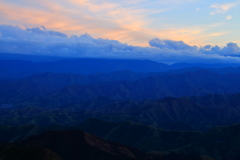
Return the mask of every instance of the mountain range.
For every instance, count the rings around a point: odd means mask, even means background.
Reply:
[[[147,60],[140,60],[128,59],[130,60],[122,59],[89,59],[85,58],[79,59],[69,59],[58,57],[53,58],[49,57],[37,57],[32,56],[32,58],[18,58],[18,55],[14,56],[10,58],[4,57],[2,53],[0,56],[0,79],[15,79],[33,75],[36,74],[49,72],[58,73],[64,73],[85,74],[104,73],[108,73],[117,71],[130,70],[134,72],[141,72],[145,73],[150,72],[165,72],[167,71],[180,70],[176,72],[186,72],[186,68],[189,71],[187,68],[196,68],[191,70],[198,70],[201,68],[210,69],[213,71],[220,73],[218,68],[225,68],[223,73],[235,72],[239,73],[239,64],[215,64],[193,63],[176,63],[170,65],[153,61]]]
[[[60,160],[89,159],[119,159],[152,160],[156,159],[165,160],[213,160],[236,160],[240,158],[239,150],[240,94],[240,69],[239,64],[197,64],[179,63],[170,65],[147,60],[101,59],[69,59],[52,57],[47,62],[45,57],[36,58],[27,55],[22,59],[13,54],[10,59],[1,54],[0,59],[0,159],[37,159],[46,160],[55,159]]]
[[[99,97],[89,100],[74,99],[71,96],[65,97],[52,98],[52,100],[44,101],[41,99],[33,99],[36,101],[26,101],[8,108],[4,107],[0,108],[0,117],[2,125],[10,125],[35,124],[41,126],[47,126],[55,124],[66,125],[75,125],[85,120],[85,119],[93,117],[102,119],[111,122],[120,122],[126,120],[171,130],[184,130],[193,131],[191,130],[206,131],[215,126],[228,125],[240,122],[240,111],[239,107],[240,93],[230,95],[226,94],[211,94],[203,96],[182,97],[178,98],[169,97],[161,99],[157,99],[149,100],[151,99],[137,101],[129,100],[115,100],[105,97]]]
[[[161,75],[147,76],[143,74],[138,74],[128,71],[124,71],[116,73],[84,76],[84,75],[67,74],[61,73],[47,73],[24,78],[17,80],[7,81],[9,82],[3,81],[0,85],[0,104],[15,104],[24,101],[39,101],[43,102],[50,101],[59,101],[59,98],[67,101],[70,96],[71,98],[71,102],[76,103],[80,100],[92,99],[101,96],[109,97],[109,98],[117,100],[129,99],[133,100],[150,99],[162,98],[167,97],[198,96],[210,94],[231,94],[240,92],[240,86],[238,82],[240,81],[240,73],[236,73],[220,74],[205,70],[200,70],[200,71],[177,74],[170,73]],[[68,102],[60,102],[64,104]]]

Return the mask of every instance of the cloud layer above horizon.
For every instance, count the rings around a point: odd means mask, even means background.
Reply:
[[[74,35],[68,35],[64,33],[47,29],[43,26],[34,28],[22,28],[17,26],[5,25],[0,25],[0,53],[13,53],[37,55],[61,56],[68,57],[76,57],[113,58],[136,59],[147,59],[165,63],[187,62],[191,63],[192,62],[218,63],[222,62],[227,63],[240,63],[240,49],[236,43],[230,42],[224,47],[220,47],[216,45],[195,46],[189,45],[181,41],[177,41],[154,38],[149,41],[149,47],[141,47],[120,43],[119,41],[92,37],[87,33],[80,36]]]

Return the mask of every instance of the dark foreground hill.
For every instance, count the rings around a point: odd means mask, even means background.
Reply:
[[[194,131],[169,131],[158,128],[128,121],[126,121],[119,123],[112,123],[104,121],[97,119],[88,119],[76,127],[83,130],[87,132],[98,136],[106,140],[117,142],[130,146],[134,147],[147,152],[156,150],[161,151],[165,151],[178,148],[187,145],[202,135],[202,133]]]
[[[130,122],[114,123],[110,123],[93,119],[89,119],[78,126],[83,129],[83,130],[101,137],[105,139],[117,142],[136,147],[136,148],[147,151],[153,150],[154,151],[159,151],[174,152],[186,154],[198,154],[207,155],[217,160],[235,160],[240,159],[240,124],[233,125],[221,127],[215,127],[204,133],[197,132],[175,131],[168,131],[152,127]]]
[[[56,153],[63,159],[70,160],[77,160],[81,159],[86,160],[114,160],[112,159],[119,160],[174,160],[202,160],[205,158],[211,159],[210,158],[197,155],[174,154],[164,155],[166,154],[161,155],[157,155],[147,154],[136,149],[131,147],[125,146],[121,144],[103,140],[97,137],[84,132],[80,130],[71,130],[67,131],[49,131],[41,135],[37,136],[30,137],[22,142],[20,144],[35,145],[42,147],[47,148]]]
[[[62,158],[55,153],[48,149],[40,147],[29,145],[20,145],[4,144],[0,144],[0,159],[3,160],[62,160]]]
[[[116,151],[115,155],[120,155],[117,153],[122,153],[118,149],[124,149],[123,145],[114,149],[118,143],[138,148],[143,151],[150,151],[155,154],[163,156],[169,153],[176,153],[185,155],[188,154],[206,155],[217,160],[236,160],[240,158],[240,150],[239,146],[240,142],[240,124],[221,127],[215,127],[205,133],[184,131],[168,131],[153,127],[126,121],[121,123],[111,123],[96,119],[89,119],[79,125],[73,127],[51,126],[46,128],[42,128],[32,125],[28,125],[15,127],[3,126],[1,128],[1,140],[7,139],[12,141],[17,140],[26,139],[20,144],[31,145],[37,145],[41,147],[47,148],[56,153],[62,157],[60,153],[68,155],[68,150],[72,155],[81,153],[71,153],[81,146],[80,140],[77,139],[90,134],[88,134],[78,131],[76,133],[76,129],[81,129],[89,133],[94,134],[108,141],[102,140],[94,136],[90,136],[91,143],[96,147],[110,147],[112,150],[106,152],[111,152]],[[144,155],[141,151],[135,153],[136,149],[130,150],[127,146],[127,148],[134,156],[136,153]],[[38,134],[43,134],[43,135],[27,138],[27,137]],[[50,129],[59,131],[53,131],[45,132]],[[118,142],[109,144],[109,141]],[[8,134],[10,130],[13,134]],[[106,151],[106,148],[100,149]],[[64,147],[68,147],[66,151]],[[70,151],[72,146],[74,149]]]
[[[99,136],[105,139],[117,142],[136,147],[139,149],[147,151],[153,150],[157,151],[161,151],[174,152],[186,154],[198,154],[207,155],[217,160],[236,160],[240,159],[240,123],[233,125],[221,127],[215,127],[204,133],[196,132],[172,131],[168,131],[152,127],[134,123],[130,122],[116,123],[109,123],[101,121],[94,119],[90,119],[79,125],[79,127],[88,132]]]
[[[234,125],[227,126],[221,127],[215,127],[210,130],[204,134],[201,138],[197,139],[191,144],[181,148],[178,149],[174,151],[176,151],[180,153],[196,153],[201,154],[208,155],[216,159],[223,160],[239,160],[240,158],[240,124],[236,124]]]
[[[164,151],[181,147],[187,145],[195,139],[202,135],[200,132],[192,131],[169,131],[158,128],[128,121],[126,121],[119,123],[113,123],[107,122],[97,119],[89,119],[76,126],[63,126],[55,125],[47,127],[39,127],[35,125],[8,126],[0,126],[0,142],[14,142],[22,140],[28,138],[29,136],[42,134],[48,130],[61,130],[80,129],[92,134],[93,134],[106,140],[117,142],[140,149],[140,150],[148,152],[154,150],[159,150]]]
[[[15,144],[0,144],[0,158],[3,160],[53,160],[92,160],[130,160],[212,160],[211,158],[204,156],[194,154],[192,155],[171,153],[173,154],[161,154],[157,155],[151,154],[147,154],[143,152],[131,147],[125,146],[121,144],[103,140],[97,137],[84,132],[80,130],[64,130],[60,131],[48,131],[41,135],[37,136],[33,136]]]

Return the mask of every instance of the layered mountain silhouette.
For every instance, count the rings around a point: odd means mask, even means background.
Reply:
[[[52,72],[59,73],[68,73],[83,74],[104,73],[108,73],[116,71],[129,70],[136,72],[157,72],[166,71],[170,69],[169,65],[148,60],[135,60],[113,59],[63,59],[63,60],[48,62],[36,62],[16,60],[0,60],[0,67],[3,71],[1,77],[2,78],[18,78],[27,76],[32,75],[38,73]],[[6,69],[11,72],[7,73],[6,74]]]
[[[67,97],[61,97],[61,95],[56,96],[56,99],[53,98],[45,101],[40,98],[33,101],[26,101],[10,108],[0,108],[0,117],[2,125],[14,125],[12,126],[27,124],[34,124],[45,127],[56,124],[63,125],[76,125],[88,118],[92,117],[102,119],[109,122],[119,122],[127,120],[170,130],[185,130],[192,131],[190,130],[206,131],[215,126],[222,126],[240,122],[240,113],[239,109],[240,93],[230,95],[226,94],[218,95],[220,94],[211,94],[204,96],[199,96],[176,98],[169,97],[167,98],[152,100],[144,100],[138,101],[128,100],[118,101],[104,97],[100,97],[89,100],[82,100],[71,96]]]
[[[238,82],[240,81],[240,74],[238,73],[221,74],[215,73],[205,70],[204,70],[179,74],[169,74],[150,76],[133,81],[134,79],[129,75],[133,74],[129,71],[121,72],[125,76],[121,77],[121,74],[115,73],[99,76],[95,75],[83,76],[85,75],[63,74],[57,74],[49,73],[33,76],[10,82],[2,82],[0,85],[0,104],[14,104],[25,100],[29,101],[48,102],[50,103],[54,101],[58,103],[61,99],[61,104],[66,103],[77,103],[82,100],[92,99],[101,96],[109,97],[109,98],[117,100],[129,99],[133,100],[150,99],[169,97],[169,96],[174,97],[191,96],[211,94],[224,94],[226,93],[231,94],[240,92],[240,86]],[[146,76],[139,73],[139,78]],[[111,77],[111,76],[116,74],[120,77],[115,76]],[[135,73],[136,80],[138,76]],[[57,106],[51,106],[52,108]]]
[[[117,71],[130,70],[134,72],[145,72],[143,73],[152,72],[164,72],[172,70],[176,70],[180,69],[180,71],[175,71],[180,73],[185,72],[196,70],[196,67],[205,68],[227,68],[220,71],[217,69],[213,69],[210,71],[215,71],[219,73],[240,73],[239,64],[215,64],[193,63],[178,63],[170,65],[153,61],[148,60],[144,60],[108,59],[90,59],[86,58],[78,59],[66,59],[59,57],[53,57],[35,56],[20,59],[16,57],[20,56],[18,55],[14,56],[8,59],[7,57],[3,58],[3,54],[1,52],[0,59],[0,79],[12,79],[20,78],[33,75],[33,74],[50,72],[59,73],[66,73],[85,74],[104,73],[108,73]],[[185,69],[187,68],[195,68],[195,69]],[[237,68],[230,68],[235,67]]]
[[[63,160],[85,159],[92,160],[110,159],[161,160],[211,160],[210,156],[216,160],[240,160],[239,138],[240,106],[240,69],[239,64],[194,64],[182,63],[169,65],[147,60],[99,59],[76,59],[52,58],[47,62],[44,57],[38,59],[27,55],[24,60],[18,60],[18,55],[12,55],[11,60],[5,60],[4,56],[0,54],[0,94],[0,159],[33,159],[46,160],[50,159]]]

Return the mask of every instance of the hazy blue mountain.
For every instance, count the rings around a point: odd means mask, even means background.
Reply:
[[[176,64],[172,64],[171,67],[173,69],[188,68],[196,67],[207,68],[219,68],[234,67],[239,67],[239,65],[237,62],[236,64],[232,63],[233,64],[225,63],[216,63],[212,64],[204,63],[174,63]]]
[[[219,74],[204,70],[195,72],[191,72],[180,74],[166,74],[158,76],[152,76],[134,81],[105,81],[95,82],[88,85],[71,85],[73,83],[81,83],[82,79],[70,79],[66,77],[59,80],[54,76],[46,81],[44,80],[40,82],[26,81],[18,81],[16,85],[3,85],[0,88],[1,92],[0,99],[2,103],[13,103],[22,101],[28,99],[28,102],[33,102],[44,103],[46,108],[47,107],[55,108],[65,103],[80,103],[78,101],[92,99],[101,96],[117,100],[132,99],[132,100],[151,99],[169,97],[196,96],[194,95],[200,96],[210,94],[224,94],[226,93],[231,94],[240,92],[240,73]],[[35,98],[27,99],[33,96],[41,96]],[[63,87],[64,85],[70,85],[72,86]]]
[[[18,80],[1,80],[0,83],[0,92],[1,98],[6,99],[8,98],[6,97],[17,97],[16,101],[24,99],[28,97],[43,95],[47,94],[54,91],[65,87],[68,86],[81,84],[82,85],[89,85],[90,83],[102,81],[112,81],[127,80],[131,81],[147,77],[151,74],[135,73],[134,72],[127,70],[123,71],[121,71],[109,73],[99,73],[88,75],[77,74],[65,73],[50,73],[38,74],[28,77],[22,78]],[[8,102],[6,101],[6,103],[10,103]]]
[[[0,78],[13,78],[24,77],[32,74],[48,72],[63,73],[87,74],[100,73],[98,72],[104,73],[108,73],[116,71],[129,70],[136,72],[154,72],[165,71],[169,70],[168,65],[148,60],[135,60],[107,59],[66,59],[57,61],[49,62],[34,62],[30,61],[10,60],[0,60],[0,68],[10,71],[10,73],[3,74]]]
[[[55,92],[54,94],[68,94],[67,86],[71,90],[80,90],[82,99],[91,99],[100,96],[109,96],[114,99],[135,99],[133,100],[149,98],[161,98],[169,96],[176,97],[184,96],[203,95],[211,93],[223,94],[226,93],[232,94],[240,91],[240,87],[238,83],[240,79],[240,73],[235,73],[221,74],[198,68],[190,68],[188,69],[177,70],[164,73],[157,72],[145,73],[136,73],[129,70],[106,73],[97,73],[88,75],[67,73],[52,73],[50,72],[42,74],[37,74],[29,77],[25,77],[17,80],[9,80],[5,79],[0,81],[0,104],[11,104],[25,100],[31,97],[42,96]]]
[[[123,110],[119,110],[117,105],[112,104],[107,106],[99,109],[98,111],[104,111],[109,108],[108,106],[111,106],[111,110],[114,111],[116,107],[116,112],[111,112],[109,117],[105,116],[104,119],[108,121],[113,121],[118,122],[122,120],[128,120],[156,126],[163,128],[170,129],[174,129],[174,123],[178,122],[178,129],[183,130],[191,130],[191,127],[185,124],[186,123],[191,125],[196,130],[205,131],[215,126],[222,125],[228,125],[240,122],[239,98],[240,100],[239,94],[232,95],[210,95],[202,97],[195,97],[187,98],[189,97],[179,98],[166,98],[159,100],[155,100],[149,101],[149,100],[142,104],[136,103],[134,105],[128,106],[129,110],[124,110],[125,108],[123,104]],[[225,97],[224,103],[213,97]],[[212,101],[212,105],[206,105],[200,102],[207,102]],[[171,122],[170,124],[166,122]],[[185,122],[181,124],[180,122]],[[198,99],[198,101],[195,100]]]
[[[35,101],[28,101],[9,108],[1,108],[0,113],[1,125],[10,125],[35,124],[39,126],[47,126],[56,124],[63,125],[75,125],[85,120],[85,119],[93,117],[102,119],[111,122],[121,122],[127,120],[162,128],[172,130],[194,130],[205,131],[215,126],[224,125],[228,125],[240,122],[240,111],[239,107],[240,101],[240,93],[230,95],[218,95],[212,94],[204,96],[199,96],[176,98],[169,97],[167,98],[152,100],[144,100],[138,101],[128,100],[118,101],[104,97],[100,97],[89,100],[80,100],[77,94],[74,96],[55,98],[47,100],[45,99],[35,99]]]
[[[12,60],[27,61],[38,62],[36,63],[41,62],[52,62],[60,60],[65,59],[65,57],[56,56],[42,55],[38,55],[26,54],[20,53],[22,54],[12,53],[1,53],[0,56],[0,60]]]
[[[194,68],[198,67],[203,68],[225,68],[223,74],[224,73],[236,72],[239,73],[240,68],[226,68],[227,67],[239,67],[239,64],[206,64],[198,63],[200,64],[194,63],[180,63],[169,65],[148,60],[114,59],[92,59],[88,58],[76,59],[66,59],[59,57],[49,57],[49,59],[43,56],[41,57],[38,56],[30,58],[15,58],[13,58],[18,56],[16,55],[9,59],[0,57],[0,78],[2,79],[11,78],[15,79],[24,77],[39,73],[51,72],[58,73],[66,73],[85,74],[104,73],[108,73],[116,71],[130,70],[134,72],[141,72],[145,73],[150,72],[164,72],[172,70],[176,70],[186,68]],[[191,69],[185,69],[185,73],[193,70]],[[24,57],[32,57],[27,55]],[[216,69],[216,72],[220,72]],[[183,72],[183,70],[178,72]],[[215,71],[214,69],[211,71]]]

